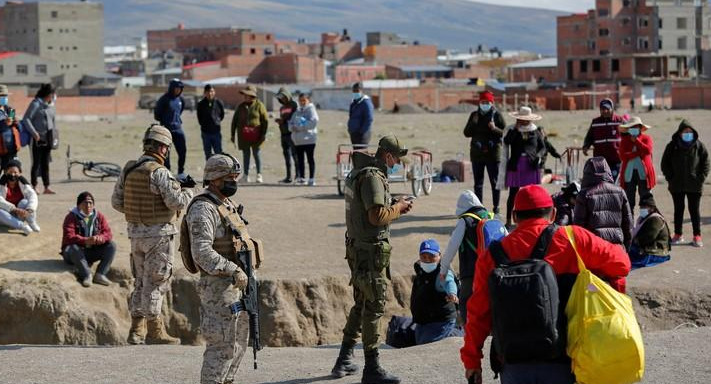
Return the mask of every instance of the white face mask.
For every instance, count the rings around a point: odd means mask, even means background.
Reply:
[[[421,268],[422,268],[425,273],[430,273],[435,271],[436,270],[439,263],[425,263],[421,261],[419,263]]]

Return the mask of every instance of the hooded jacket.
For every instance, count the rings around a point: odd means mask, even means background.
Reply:
[[[632,244],[640,248],[640,253],[644,254],[660,256],[665,256],[669,255],[671,248],[671,237],[670,230],[666,221],[661,214],[655,212],[644,218],[639,218],[635,227]]]
[[[664,151],[661,162],[661,168],[668,184],[668,188],[671,193],[703,193],[703,186],[711,168],[707,149],[703,143],[699,138],[698,132],[692,127],[688,121],[684,120],[680,124],[678,129],[672,136],[671,140],[667,145]],[[694,139],[691,144],[685,144],[681,138],[681,131],[687,127],[692,129],[694,135]]]
[[[289,126],[289,122],[293,113],[298,109],[298,105],[292,96],[290,92],[285,88],[281,87],[278,92],[276,96],[278,97],[282,96],[287,99],[286,103],[282,104],[279,110],[280,114],[279,121],[279,127],[281,135],[290,135]]]
[[[253,147],[259,148],[265,140],[268,127],[268,121],[266,107],[260,100],[256,99],[250,104],[243,102],[237,106],[231,124],[231,141],[234,141],[235,135],[237,135],[237,143],[239,150],[243,151]],[[257,142],[248,142],[244,139],[243,132],[245,127],[255,127],[259,129],[260,133],[260,137]]]
[[[317,127],[319,119],[316,109],[313,103],[308,103],[305,107],[300,107],[293,113],[289,122],[289,130],[292,134],[292,140],[296,146],[315,144],[317,139],[318,128]]]
[[[347,125],[348,127],[348,132],[352,134],[363,134],[370,131],[373,122],[374,108],[372,101],[366,94],[359,99],[351,102],[349,110],[349,117]]]
[[[26,209],[36,211],[38,206],[38,197],[35,191],[23,176],[18,182],[22,195],[28,202]],[[6,178],[2,177],[0,180],[0,209],[9,212],[18,207],[6,200],[8,190]]]
[[[574,223],[591,231],[603,239],[615,244],[620,244],[628,248],[631,240],[633,221],[628,200],[623,189],[613,183],[612,173],[609,166],[603,157],[593,157],[587,161],[584,167],[581,190],[577,197],[574,212]]]
[[[179,88],[183,88],[183,82],[174,78],[169,84],[168,92],[160,97],[156,104],[154,112],[154,118],[161,123],[161,125],[172,131],[182,129],[182,122],[181,115],[184,109],[185,104],[182,93],[176,97],[173,93],[174,89]]]
[[[487,217],[489,214],[473,191],[469,190],[465,190],[459,196],[455,212],[459,218],[455,227],[450,236],[449,241],[440,261],[442,267],[440,273],[445,274],[450,268],[455,255],[459,252],[467,231],[467,224],[465,218],[459,217],[463,214],[468,212],[473,213],[480,217]],[[474,273],[474,268],[476,261],[476,257],[465,257],[460,251],[459,271],[460,269],[460,278],[467,277],[472,277]],[[469,239],[474,245],[478,242],[475,236]]]
[[[211,134],[220,133],[220,125],[225,116],[224,105],[221,100],[216,98],[209,100],[206,96],[197,104],[197,117],[202,132]]]

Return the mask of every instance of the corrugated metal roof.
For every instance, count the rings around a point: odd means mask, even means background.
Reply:
[[[421,65],[419,66],[415,65],[411,66],[407,66],[403,65],[404,66],[393,66],[404,72],[446,72],[454,70],[451,67],[438,65]]]
[[[553,67],[557,67],[557,57],[553,57],[551,58],[547,58],[531,61],[511,65],[508,67],[514,69],[525,68],[538,68]]]

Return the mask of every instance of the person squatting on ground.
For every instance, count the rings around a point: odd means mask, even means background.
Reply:
[[[652,137],[643,132],[648,130],[650,126],[643,123],[640,117],[632,117],[627,124],[620,125],[621,139],[619,150],[619,155],[622,162],[621,166],[619,182],[621,187],[625,190],[632,214],[634,215],[634,208],[636,204],[636,193],[639,192],[640,197],[650,192],[656,184],[656,176],[653,164],[652,154],[654,147]]]
[[[502,151],[502,164],[504,169],[500,170],[499,177],[505,176],[504,186],[510,189],[507,201],[506,221],[507,229],[512,226],[511,220],[515,197],[520,187],[528,185],[541,183],[541,169],[543,165],[543,160],[547,153],[544,135],[533,122],[541,120],[542,116],[532,113],[531,108],[523,106],[518,111],[508,114],[516,119],[515,125],[507,128],[504,134],[504,151]]]
[[[640,198],[640,208],[639,217],[635,226],[630,247],[628,252],[632,265],[632,269],[637,268],[656,265],[664,262],[670,260],[671,240],[671,236],[668,224],[657,208],[656,203],[652,194],[648,192]]]
[[[76,205],[65,217],[62,228],[63,234],[60,253],[67,264],[73,265],[75,274],[79,282],[85,287],[89,287],[93,283],[107,286],[111,284],[107,276],[114,258],[116,250],[115,244],[112,240],[112,234],[111,229],[104,215],[96,209],[93,195],[89,191],[79,193],[77,197]],[[98,261],[100,261],[92,280],[91,265]]]
[[[536,356],[518,361],[510,361],[493,347],[492,366],[496,372],[500,371],[502,384],[573,384],[576,378],[571,371],[571,363],[565,352],[566,331],[562,328],[567,321],[564,317],[565,309],[575,276],[578,272],[577,256],[564,228],[552,225],[555,211],[551,197],[544,188],[538,185],[522,187],[516,197],[514,208],[514,218],[517,223],[517,228],[500,242],[500,247],[511,261],[527,259],[539,245],[539,237],[549,236],[542,258],[552,267],[558,281],[560,304],[558,326],[561,342],[557,344],[557,352],[553,356]],[[494,303],[490,297],[489,277],[496,266],[491,252],[494,243],[477,261],[473,296],[467,305],[468,315],[463,346],[460,351],[466,377],[476,384],[482,384],[481,360],[483,356],[482,348],[485,340],[493,329],[494,346],[520,330],[516,329],[504,330],[497,321],[512,320],[492,318],[492,307]],[[630,272],[630,261],[624,250],[603,240],[581,227],[572,226],[579,254],[587,267],[597,275],[610,283],[612,287],[621,292],[625,291],[625,276]],[[520,322],[531,322],[523,313]],[[527,305],[521,304],[521,312]],[[536,335],[531,335],[531,339],[535,339]]]
[[[222,153],[222,146],[221,123],[225,116],[224,103],[216,97],[216,92],[214,88],[211,84],[206,84],[204,88],[204,98],[200,100],[197,106],[197,117],[200,127],[204,153],[206,160],[214,154]]]
[[[581,184],[581,190],[576,199],[573,218],[573,223],[591,231],[603,239],[615,244],[622,245],[625,249],[629,248],[633,224],[633,219],[626,194],[619,186],[615,185],[611,170],[603,157],[594,157],[587,160],[583,169],[583,176]]]
[[[575,181],[563,187],[560,192],[556,192],[552,197],[556,211],[555,223],[561,226],[569,225],[574,222],[574,210],[577,196],[580,191],[581,187],[579,182]]]
[[[20,229],[26,236],[33,232],[39,232],[40,228],[36,220],[38,204],[38,198],[34,189],[27,180],[23,177],[20,163],[16,160],[11,160],[0,178],[0,224],[15,229]]]
[[[253,154],[257,172],[256,183],[262,183],[263,179],[261,173],[262,166],[260,149],[266,138],[266,134],[268,126],[268,120],[266,108],[262,102],[257,99],[257,92],[254,86],[250,85],[239,92],[244,96],[245,101],[240,104],[235,111],[231,125],[231,142],[235,144],[235,133],[237,136],[237,143],[239,150],[243,152],[243,160],[244,166],[243,171],[247,182],[252,182],[249,175],[250,167],[250,159]]]
[[[50,188],[49,163],[51,162],[51,150],[58,147],[59,134],[55,121],[56,112],[55,108],[56,98],[55,88],[50,84],[43,84],[39,89],[24,114],[22,122],[24,127],[29,131],[33,139],[31,146],[32,161],[31,172],[31,183],[33,188],[37,189],[38,177],[41,177],[44,185],[44,194],[55,194]]]
[[[248,345],[249,330],[248,313],[244,311],[233,314],[230,309],[230,305],[241,300],[248,280],[235,249],[241,249],[248,236],[244,223],[237,211],[237,205],[229,199],[237,193],[237,180],[241,173],[241,164],[230,155],[218,154],[209,158],[205,166],[203,181],[207,188],[193,199],[186,214],[186,219],[190,241],[191,254],[200,271],[200,278],[198,282],[198,292],[200,299],[200,329],[206,343],[201,372],[201,384],[233,383],[240,363]],[[229,223],[236,223],[242,227],[240,237],[234,236]],[[221,206],[228,215],[224,217],[219,208]]]
[[[456,252],[459,256],[459,276],[461,288],[459,292],[459,312],[462,323],[466,323],[466,304],[471,296],[476,263],[478,256],[477,246],[478,242],[477,225],[481,219],[490,219],[494,216],[485,209],[474,192],[465,189],[459,196],[455,212],[458,217],[456,225],[450,236],[447,246],[441,260],[440,278],[444,280],[450,268]],[[479,218],[472,217],[471,214]]]
[[[702,248],[700,205],[704,187],[704,183],[711,169],[707,148],[699,138],[698,132],[688,120],[683,120],[667,145],[664,151],[661,162],[661,169],[667,181],[669,190],[672,196],[674,204],[674,234],[672,241],[673,246],[685,243],[682,233],[685,204],[685,198],[688,202],[689,212],[692,224],[693,238],[692,245]]]
[[[186,136],[182,126],[182,120],[181,115],[185,107],[185,102],[182,96],[184,86],[183,82],[178,79],[174,79],[170,81],[168,91],[158,99],[155,106],[154,115],[155,120],[170,131],[172,140],[178,155],[178,178],[182,179],[185,176],[184,171],[186,159]],[[170,152],[168,152],[165,161],[165,167],[169,170],[171,169]]]
[[[458,289],[454,275],[451,270],[445,270],[440,263],[440,245],[433,239],[427,239],[420,244],[419,255],[419,260],[414,263],[415,276],[411,294],[410,306],[415,326],[415,337],[417,345],[439,341],[447,337],[462,336],[462,331],[456,326],[457,319]],[[440,275],[444,275],[445,279],[440,279]]]
[[[474,189],[479,201],[483,201],[484,172],[487,171],[491,186],[493,202],[493,210],[494,214],[499,214],[500,190],[496,187],[501,157],[501,152],[503,132],[506,126],[503,116],[494,106],[494,95],[489,90],[479,93],[479,105],[478,110],[471,113],[464,129],[464,136],[471,138],[470,147],[470,158],[472,165],[474,181]]]
[[[600,116],[593,119],[584,139],[583,146],[583,152],[586,157],[591,146],[593,147],[593,157],[601,156],[607,161],[608,165],[611,169],[613,180],[617,180],[619,174],[621,161],[619,155],[620,135],[619,126],[624,123],[624,119],[620,116],[614,113],[614,102],[607,98],[602,100],[599,105]]]
[[[289,122],[289,127],[296,150],[297,169],[295,182],[302,185],[307,183],[305,176],[305,163],[304,156],[305,154],[309,165],[309,171],[308,186],[315,186],[315,160],[314,156],[318,132],[317,124],[318,126],[319,117],[316,111],[314,104],[310,102],[308,95],[302,93],[299,96],[299,107],[293,114]]]
[[[293,99],[291,94],[286,88],[281,87],[276,95],[277,99],[281,105],[279,111],[279,117],[275,119],[279,126],[281,137],[281,145],[285,162],[286,172],[286,177],[279,182],[288,184],[292,182],[292,162],[294,166],[294,176],[296,172],[297,163],[295,146],[292,138],[292,134],[289,130],[289,122],[291,117],[298,107],[297,103]]]
[[[372,101],[369,96],[363,94],[362,90],[362,86],[359,82],[352,85],[352,101],[349,108],[349,116],[347,124],[348,131],[352,145],[356,148],[360,148],[367,147],[371,139],[371,130],[374,117],[374,107]]]
[[[9,90],[7,86],[0,84],[0,170],[4,170],[7,166],[10,160],[16,159],[21,146],[20,129],[19,131],[18,122],[15,109],[9,105]]]
[[[179,211],[185,209],[193,196],[194,181],[190,179],[182,186],[164,165],[172,142],[171,133],[167,128],[157,125],[153,125],[146,130],[143,140],[144,154],[136,161],[130,161],[125,165],[113,191],[111,202],[114,209],[125,214],[127,225],[127,232],[131,242],[131,268],[135,281],[129,304],[132,322],[128,340],[130,344],[177,344],[181,341],[167,334],[161,315],[162,304],[165,293],[170,287],[170,278],[173,272],[174,238],[178,231],[176,223]]]
[[[355,374],[359,368],[355,363],[353,350],[357,339],[361,333],[365,358],[365,365],[361,382],[375,384],[399,383],[400,379],[387,373],[379,364],[379,322],[384,313],[386,289],[390,275],[389,271],[391,248],[389,241],[390,235],[390,223],[412,210],[412,202],[402,198],[396,201],[391,198],[387,175],[397,171],[408,152],[395,136],[389,135],[381,139],[374,157],[362,152],[353,152],[353,169],[346,179],[345,199],[346,203],[346,257],[351,273],[351,281],[355,303],[350,311],[343,332],[343,338],[338,358],[331,372],[333,377],[341,377]]]

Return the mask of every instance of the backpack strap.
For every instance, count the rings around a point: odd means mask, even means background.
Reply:
[[[553,223],[546,227],[540,235],[536,244],[534,247],[530,256],[531,259],[538,259],[542,260],[544,258],[548,251],[549,246],[552,240],[553,236],[559,228],[557,224]]]
[[[489,250],[496,267],[510,263],[510,260],[507,255],[500,241],[492,241],[489,246]]]

